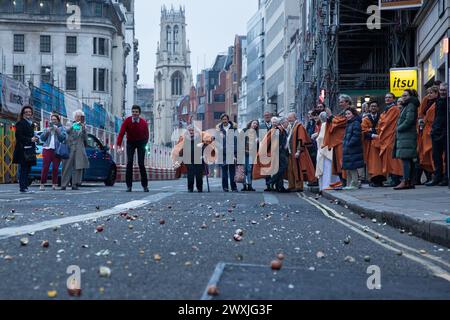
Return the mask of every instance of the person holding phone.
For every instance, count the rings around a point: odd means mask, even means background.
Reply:
[[[63,161],[62,178],[61,186],[62,185],[61,191],[66,189],[72,177],[72,190],[77,190],[82,181],[83,170],[89,168],[89,160],[86,153],[87,137],[87,133],[85,124],[82,120],[84,116],[83,110],[76,110],[73,115],[74,121],[67,130],[67,144],[70,150],[69,159]]]
[[[58,182],[58,170],[60,165],[61,159],[57,158],[56,151],[60,143],[62,143],[66,140],[67,136],[66,131],[62,125],[60,116],[57,114],[51,114],[51,121],[48,127],[43,132],[40,137],[40,139],[43,143],[43,164],[41,178],[41,183],[40,190],[45,192],[45,185],[47,181],[50,164],[52,164],[52,176],[53,190],[57,190],[56,189]]]

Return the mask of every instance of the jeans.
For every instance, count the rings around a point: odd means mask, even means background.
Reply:
[[[237,191],[237,186],[235,182],[235,173],[236,167],[233,163],[233,165],[223,165],[221,166],[222,170],[222,188],[225,190],[229,190],[228,179],[230,180],[231,188],[233,191]]]
[[[446,179],[448,176],[448,168],[446,168],[446,172],[444,177],[444,166],[447,162],[448,152],[448,150],[446,150],[446,139],[442,139],[444,140],[432,140],[433,160],[435,167],[435,179],[441,181],[439,180]],[[444,156],[444,152],[445,154],[445,163],[443,162]]]
[[[189,164],[188,166],[187,164],[188,172],[188,189],[189,191],[193,191],[194,187],[194,179],[196,183],[197,190],[201,192],[203,191],[203,164]]]
[[[245,167],[244,165],[245,171],[245,179],[244,184],[252,185],[252,177],[253,165],[251,160],[247,155],[245,158]]]
[[[31,166],[26,164],[20,164],[19,167],[19,179],[20,191],[24,191],[28,189],[28,177],[31,170]]]
[[[143,188],[148,188],[148,181],[147,172],[145,166],[145,149],[147,142],[146,141],[142,142],[127,142],[127,160],[126,181],[127,187],[131,189],[133,182],[133,173],[134,155],[137,148],[138,154],[138,163],[140,170],[141,179],[141,183]]]
[[[48,176],[50,165],[51,163],[52,165],[52,181],[53,185],[57,185],[58,183],[58,171],[61,160],[60,159],[56,157],[54,149],[44,149],[43,152],[43,164],[41,178],[41,183],[42,185],[47,183]]]
[[[414,176],[415,170],[415,165],[413,159],[402,159],[403,165],[403,169],[404,175],[403,177],[405,181],[411,181]]]

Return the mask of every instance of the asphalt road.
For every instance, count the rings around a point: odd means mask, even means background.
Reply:
[[[214,299],[255,300],[315,299],[450,299],[450,250],[427,242],[376,221],[365,219],[329,201],[299,194],[222,193],[219,180],[211,180],[212,193],[186,193],[185,180],[151,183],[151,193],[143,193],[136,185],[132,194],[124,192],[124,184],[109,188],[100,185],[85,185],[78,191],[51,191],[39,192],[35,185],[32,189],[34,194],[19,195],[16,185],[0,185],[0,299],[168,299],[183,300]],[[71,297],[67,291],[67,268],[72,265],[80,266],[82,297]],[[367,285],[370,268],[378,269],[381,288],[370,290]],[[273,271],[270,265],[279,252],[284,255],[283,265],[280,271]],[[209,284],[217,286],[220,295],[212,297],[205,292]],[[234,236],[238,228],[243,231],[242,239],[235,241]],[[109,267],[109,276],[99,274],[100,267]],[[44,240],[49,242],[48,248],[41,247]],[[25,246],[20,242],[24,237],[29,241]],[[263,190],[262,184],[256,184],[259,190]],[[103,230],[98,233],[97,226],[102,226]]]

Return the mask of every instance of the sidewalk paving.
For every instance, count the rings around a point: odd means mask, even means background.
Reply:
[[[450,215],[450,189],[443,187],[432,187],[418,186],[415,190],[395,191],[391,188],[371,188],[364,185],[362,189],[354,191],[325,191],[323,194],[325,198],[333,200],[339,200],[341,205],[346,205],[352,210],[358,213],[363,213],[368,217],[377,219],[395,227],[402,229],[426,240],[450,247],[450,223],[446,222]]]

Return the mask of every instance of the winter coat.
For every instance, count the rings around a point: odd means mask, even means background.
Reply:
[[[232,137],[234,133],[233,143],[232,141],[227,142],[227,133],[222,123],[219,123],[216,127],[217,134],[216,141],[219,141],[218,145],[219,153],[222,149],[223,164],[234,164],[234,161],[227,161],[233,158],[237,158],[237,133],[238,127],[235,123],[230,121],[230,126],[229,133]],[[228,150],[228,147],[233,147],[233,150]],[[230,152],[232,155],[231,157],[229,154]]]
[[[431,136],[434,141],[443,141],[444,144],[447,137],[447,114],[448,106],[447,99],[439,98],[436,103],[435,113],[435,117],[434,121],[432,125]]]
[[[67,138],[67,134],[65,128],[60,123],[58,126],[58,131],[55,130],[55,150],[57,150],[60,143],[64,143],[65,142]],[[46,128],[42,133],[40,136],[40,139],[43,144],[44,149],[45,148],[50,146],[52,135],[51,130],[50,128]]]
[[[397,131],[394,152],[394,158],[403,159],[412,159],[417,158],[417,129],[416,125],[418,117],[418,108],[421,102],[415,97],[411,97],[407,100],[406,100],[400,114],[397,124]]]
[[[87,133],[85,129],[78,131],[74,130],[72,126],[67,129],[67,144],[70,150],[70,155],[68,160],[64,160],[74,165],[75,170],[85,169],[89,168],[89,160],[86,153],[87,137]]]
[[[13,163],[23,165],[27,164],[32,166],[36,165],[36,162],[29,163],[25,163],[24,154],[24,147],[30,147],[36,150],[36,144],[31,140],[35,136],[34,129],[34,125],[32,124],[30,125],[28,121],[24,119],[15,124],[16,129],[15,133],[16,143],[13,156]]]
[[[347,122],[347,124],[343,144],[343,170],[356,170],[365,167],[364,159],[362,137],[361,123],[362,121],[360,116],[357,116]]]

